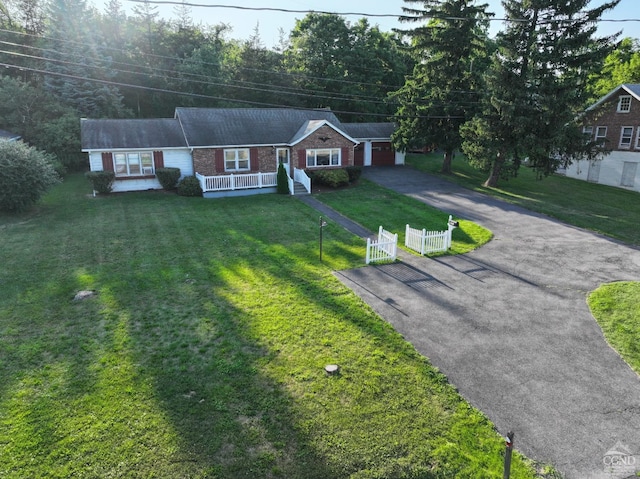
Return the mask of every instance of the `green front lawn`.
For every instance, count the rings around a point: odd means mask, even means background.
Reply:
[[[461,154],[457,154],[453,162],[453,174],[444,177],[468,188],[495,196],[533,211],[539,212],[558,219],[569,224],[599,232],[635,245],[640,245],[640,193],[602,185],[594,184],[557,175],[537,180],[533,171],[527,167],[521,167],[517,177],[500,181],[498,188],[488,188],[481,186],[489,175],[470,167]],[[432,153],[428,155],[407,154],[407,164],[419,170],[439,174],[442,163],[442,153]]]
[[[330,222],[324,233],[324,263],[319,263],[317,213],[295,199],[280,195],[214,200],[180,197],[158,191],[91,198],[87,181],[78,174],[55,189],[36,209],[20,217],[0,216],[0,476],[8,478],[40,477],[283,478],[502,478],[503,441],[486,417],[465,403],[434,367],[331,273],[364,264],[365,243]],[[512,478],[534,478],[534,470],[519,455],[514,458]],[[96,290],[97,297],[79,302],[71,301],[78,290]],[[341,365],[341,374],[329,377],[322,368],[331,362]]]
[[[398,234],[398,244],[403,248],[405,237],[405,228],[408,223],[414,229],[433,231],[442,231],[447,229],[448,214],[409,197],[392,191],[364,179],[359,181],[355,187],[318,194],[316,198],[341,213],[345,216],[356,220],[360,224],[374,233],[378,231],[379,226],[383,226],[385,230]],[[454,229],[452,233],[452,246],[449,253],[460,254],[468,252],[488,242],[492,237],[492,232],[472,222],[463,219],[453,218],[459,221],[459,227]]]
[[[588,298],[588,305],[603,331],[605,337],[609,343],[636,372],[640,374],[640,332],[640,282],[618,282],[604,285],[592,292]]]

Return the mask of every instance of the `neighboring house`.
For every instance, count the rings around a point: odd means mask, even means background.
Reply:
[[[5,130],[0,129],[0,141],[4,140],[5,141],[17,141],[21,139],[21,136],[15,134]]]
[[[128,120],[81,120],[82,151],[89,153],[91,171],[111,170],[116,172],[114,191],[129,191],[161,188],[155,176],[155,169],[162,166],[180,168],[182,176],[197,175],[206,196],[224,196],[254,194],[275,191],[278,163],[283,164],[290,178],[290,191],[310,190],[310,182],[303,170],[309,169],[338,168],[356,165],[402,164],[405,158],[391,149],[390,138],[393,127],[392,123],[342,124],[330,110],[176,108],[174,119]]]
[[[577,161],[566,168],[566,176],[587,181],[633,190],[640,192],[640,84],[624,84],[613,90],[587,109],[583,122],[585,134],[594,140],[603,143],[610,153],[595,161]]]

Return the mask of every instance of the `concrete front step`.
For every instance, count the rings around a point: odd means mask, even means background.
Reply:
[[[294,186],[294,194],[295,196],[302,195],[308,195],[309,193],[306,189],[301,183],[295,181]]]

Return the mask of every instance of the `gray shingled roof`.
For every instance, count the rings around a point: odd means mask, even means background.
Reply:
[[[343,123],[342,126],[343,130],[353,138],[358,140],[379,139],[389,139],[395,129],[395,125],[392,123]]]
[[[623,86],[627,88],[630,92],[640,98],[640,84],[624,84]]]
[[[617,94],[622,90],[626,93],[633,95],[640,102],[640,84],[622,84],[611,91],[601,98],[594,104],[587,108],[587,112],[598,107]]]
[[[325,120],[341,130],[341,124],[335,115],[329,110],[264,109],[260,108],[219,109],[199,108],[176,108],[176,117],[181,123],[187,138],[188,145],[194,147],[219,146],[285,145],[292,141],[303,125],[314,120]]]
[[[83,151],[92,150],[162,148],[187,147],[179,122],[175,119],[82,119],[81,124],[81,145]]]

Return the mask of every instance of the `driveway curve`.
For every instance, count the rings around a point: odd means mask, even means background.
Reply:
[[[640,378],[606,342],[586,303],[586,295],[603,283],[621,280],[640,280],[640,250],[596,234],[574,227],[406,167],[365,169],[364,177],[458,217],[471,220],[493,231],[494,239],[486,245],[470,254],[430,259],[406,254],[399,263],[342,271],[336,274],[449,378],[462,395],[491,419],[501,434],[515,431],[515,447],[536,461],[553,464],[567,479],[607,479],[633,476],[640,468]],[[613,458],[613,451],[620,452],[623,460]]]

